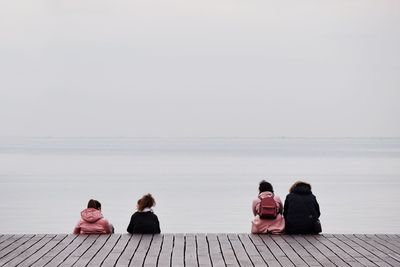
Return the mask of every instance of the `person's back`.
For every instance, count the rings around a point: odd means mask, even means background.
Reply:
[[[73,234],[109,234],[113,232],[112,227],[109,223],[103,216],[101,212],[101,203],[96,200],[91,199],[88,203],[88,208],[84,209],[81,213],[81,218],[80,220],[74,229]]]
[[[319,228],[320,226],[319,222],[320,212],[319,205],[316,199],[311,190],[311,185],[307,183],[303,182],[297,182],[290,188],[290,193],[286,196],[283,213],[285,218],[286,225],[285,232],[288,234],[316,234],[320,232]]]
[[[282,211],[282,202],[278,196],[274,195],[272,185],[264,180],[260,182],[259,189],[259,194],[257,198],[253,200],[252,209],[254,217],[252,221],[251,233],[264,233],[279,234],[284,231],[285,223],[283,216],[281,215]],[[262,202],[264,198],[271,198],[275,203],[276,212],[267,211],[265,217],[263,216],[262,207]],[[270,200],[265,202],[270,203]]]
[[[161,232],[160,229],[158,217],[155,215],[151,209],[155,204],[154,198],[150,194],[146,194],[142,198],[138,200],[137,206],[137,210],[131,217],[130,222],[127,228],[127,232],[131,234],[158,234]]]

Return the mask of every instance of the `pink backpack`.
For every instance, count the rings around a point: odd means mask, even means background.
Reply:
[[[258,211],[258,214],[261,219],[274,219],[277,217],[278,213],[278,208],[277,204],[274,199],[274,198],[273,194],[271,197],[270,195],[262,198],[259,195],[260,201],[261,199]]]

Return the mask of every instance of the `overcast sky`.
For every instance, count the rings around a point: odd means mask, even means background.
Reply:
[[[108,0],[25,0],[25,1],[0,1],[0,136],[72,136],[183,137],[255,137],[296,136],[345,137],[400,136],[400,1],[376,0],[295,1],[243,0]]]

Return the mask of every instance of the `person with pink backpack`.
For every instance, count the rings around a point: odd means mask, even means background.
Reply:
[[[259,194],[257,198],[253,200],[252,209],[254,217],[252,223],[251,233],[255,234],[260,233],[281,234],[284,232],[285,224],[284,218],[282,215],[283,207],[281,199],[277,196],[274,193],[272,185],[268,181],[262,180],[259,185]]]

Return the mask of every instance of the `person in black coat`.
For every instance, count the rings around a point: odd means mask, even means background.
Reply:
[[[155,205],[155,201],[151,194],[147,194],[137,201],[137,211],[131,217],[130,223],[127,228],[127,232],[131,234],[158,234],[161,232],[160,229],[158,217],[155,215],[151,209]]]
[[[320,208],[315,196],[311,190],[311,185],[305,182],[299,181],[290,187],[289,193],[286,197],[284,205],[284,209],[283,213],[285,220],[285,232],[288,234],[317,234],[321,232],[321,225],[319,220],[320,214]]]

